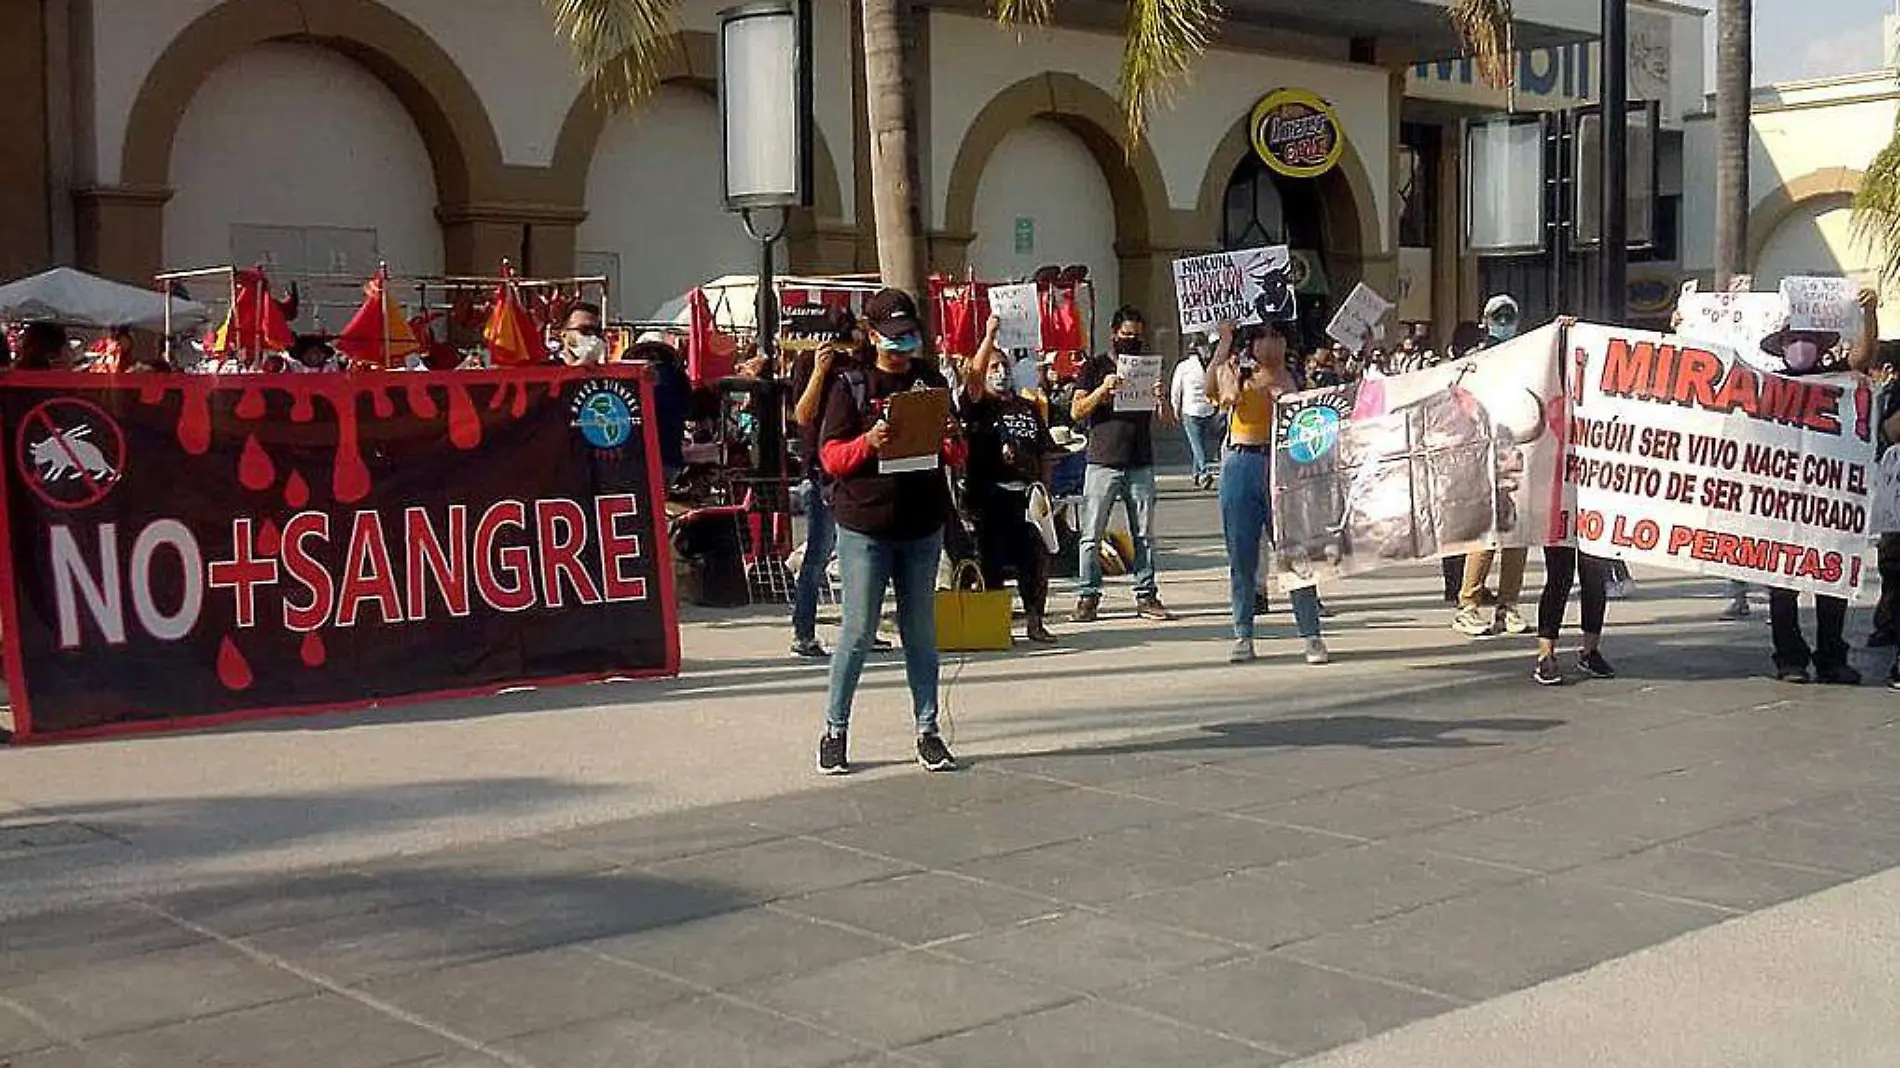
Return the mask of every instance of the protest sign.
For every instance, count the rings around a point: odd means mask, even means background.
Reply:
[[[1685,294],[1678,306],[1681,318],[1675,332],[1684,339],[1729,348],[1755,369],[1777,373],[1786,369],[1781,358],[1764,351],[1762,341],[1786,325],[1789,308],[1781,293],[1697,293]]]
[[[992,286],[987,293],[991,311],[999,320],[998,347],[1007,350],[1038,350],[1041,346],[1041,325],[1039,291],[1034,284]]]
[[[1576,359],[1568,453],[1561,490],[1565,526],[1583,552],[1679,571],[1848,598],[1860,592],[1869,527],[1870,471],[1874,458],[1872,386],[1852,376],[1782,377],[1752,368],[1727,347],[1617,328],[1581,324],[1570,330],[1567,346]]]
[[[1420,371],[1283,397],[1276,406],[1272,493],[1279,585],[1293,587],[1397,564],[1486,548],[1548,545],[1558,534],[1555,487],[1561,470],[1565,402],[1559,372],[1560,328],[1553,325],[1462,359]]]
[[[1359,282],[1341,304],[1326,331],[1328,336],[1356,352],[1363,351],[1375,337],[1383,336],[1382,321],[1394,306],[1365,283]]]
[[[1860,331],[1861,313],[1858,300],[1860,287],[1853,280],[1839,277],[1787,277],[1781,282],[1780,293],[1787,305],[1789,330],[1836,334],[1850,339]]]
[[[1869,531],[1870,535],[1900,533],[1900,448],[1888,448],[1875,465],[1871,479]]]
[[[1114,405],[1117,412],[1152,411],[1157,408],[1157,394],[1163,360],[1159,355],[1117,356],[1117,374],[1121,381],[1114,393]]]
[[[1183,335],[1213,330],[1224,320],[1239,325],[1252,325],[1274,320],[1291,320],[1298,314],[1291,274],[1291,252],[1285,245],[1218,253],[1178,260],[1172,264]]]

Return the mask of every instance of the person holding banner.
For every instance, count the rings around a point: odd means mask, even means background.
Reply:
[[[1255,660],[1254,622],[1262,543],[1272,526],[1270,472],[1274,427],[1274,404],[1278,397],[1298,390],[1286,363],[1289,324],[1274,321],[1237,331],[1231,322],[1222,323],[1206,386],[1206,396],[1228,414],[1229,432],[1218,485],[1224,541],[1229,560],[1234,643],[1228,660],[1234,664]],[[1328,664],[1331,657],[1321,634],[1321,607],[1314,587],[1292,589],[1290,598],[1299,634],[1304,639],[1307,664]]]
[[[1114,503],[1121,500],[1128,515],[1134,548],[1133,571],[1137,613],[1144,618],[1163,622],[1176,618],[1159,599],[1154,550],[1154,525],[1157,501],[1152,430],[1155,403],[1124,409],[1115,397],[1123,382],[1120,359],[1142,357],[1145,351],[1145,319],[1138,309],[1125,305],[1113,315],[1111,352],[1087,360],[1071,407],[1074,420],[1088,431],[1088,464],[1085,476],[1083,517],[1080,531],[1078,601],[1071,622],[1090,623],[1098,620],[1103,575],[1100,545]],[[1161,383],[1154,382],[1154,402],[1161,402]]]

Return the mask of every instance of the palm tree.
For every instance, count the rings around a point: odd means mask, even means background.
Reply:
[[[1732,276],[1748,273],[1749,157],[1751,134],[1752,62],[1752,0],[1719,0],[1717,13],[1716,74],[1716,121],[1715,268],[1717,289],[1726,289]]]
[[[1856,237],[1880,255],[1882,280],[1890,282],[1900,277],[1900,119],[1897,119],[1893,137],[1866,169],[1854,201],[1854,220]],[[1886,57],[1889,65],[1900,65],[1900,55]]]

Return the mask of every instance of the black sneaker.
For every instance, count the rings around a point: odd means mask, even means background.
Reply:
[[[1798,685],[1805,685],[1812,681],[1808,669],[1804,666],[1777,666],[1776,673],[1776,679],[1784,683]]]
[[[1900,691],[1900,666],[1897,666],[1890,675],[1888,683],[1888,687],[1893,690]]]
[[[1070,619],[1072,623],[1081,624],[1094,623],[1099,617],[1100,596],[1084,596],[1079,598],[1075,609],[1071,615]]]
[[[917,745],[919,762],[928,771],[937,772],[955,770],[956,761],[939,735],[935,733],[919,735]]]
[[[791,647],[791,651],[794,656],[807,659],[828,659],[829,653],[817,638],[812,638],[796,640]]]
[[[1600,652],[1595,650],[1579,654],[1578,665],[1580,671],[1591,678],[1600,679],[1613,679],[1617,676],[1615,669]]]
[[[871,644],[872,651],[879,652],[889,652],[894,648],[894,644],[890,640],[879,635],[873,637]]]
[[[1539,657],[1533,673],[1533,679],[1538,685],[1551,687],[1564,685],[1565,678],[1557,658],[1553,655]]]
[[[1815,681],[1822,685],[1856,687],[1861,685],[1863,680],[1861,673],[1857,669],[1845,664],[1818,666],[1815,672]]]
[[[821,773],[828,775],[844,775],[850,771],[847,759],[847,740],[845,735],[833,735],[828,732],[820,741],[818,760],[818,767]]]

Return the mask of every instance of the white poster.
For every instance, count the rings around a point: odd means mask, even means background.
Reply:
[[[1890,447],[1876,464],[1872,479],[1869,527],[1870,535],[1900,533],[1900,447]]]
[[[1786,370],[1781,358],[1765,351],[1761,342],[1785,326],[1788,318],[1788,306],[1780,293],[1755,293],[1745,292],[1707,293],[1697,292],[1684,295],[1677,306],[1682,317],[1676,333],[1683,338],[1730,349],[1756,369],[1777,372]]]
[[[1297,304],[1290,272],[1291,254],[1286,245],[1198,256],[1175,261],[1172,267],[1183,335],[1212,331],[1224,320],[1239,325],[1255,325],[1271,320],[1289,320],[1297,317]]]
[[[1117,374],[1121,381],[1115,390],[1114,401],[1115,410],[1119,412],[1152,411],[1156,409],[1163,358],[1158,355],[1117,356]]]
[[[1356,352],[1363,351],[1373,339],[1384,335],[1382,321],[1391,311],[1394,305],[1361,281],[1341,304],[1327,329],[1328,336]]]
[[[1870,474],[1874,459],[1872,388],[1857,376],[1782,377],[1754,369],[1729,348],[1650,333],[1586,324],[1571,328],[1567,348],[1577,357],[1578,391],[1573,399],[1563,493],[1566,522],[1583,552],[1679,571],[1849,598],[1860,593],[1870,526]]]
[[[1038,288],[1033,284],[992,286],[987,292],[991,311],[999,320],[998,346],[1003,349],[1037,351],[1041,349],[1040,301]]]
[[[1781,282],[1780,293],[1786,303],[1789,315],[1789,330],[1837,334],[1844,338],[1857,336],[1861,326],[1858,285],[1851,279],[1836,277],[1788,277]]]

